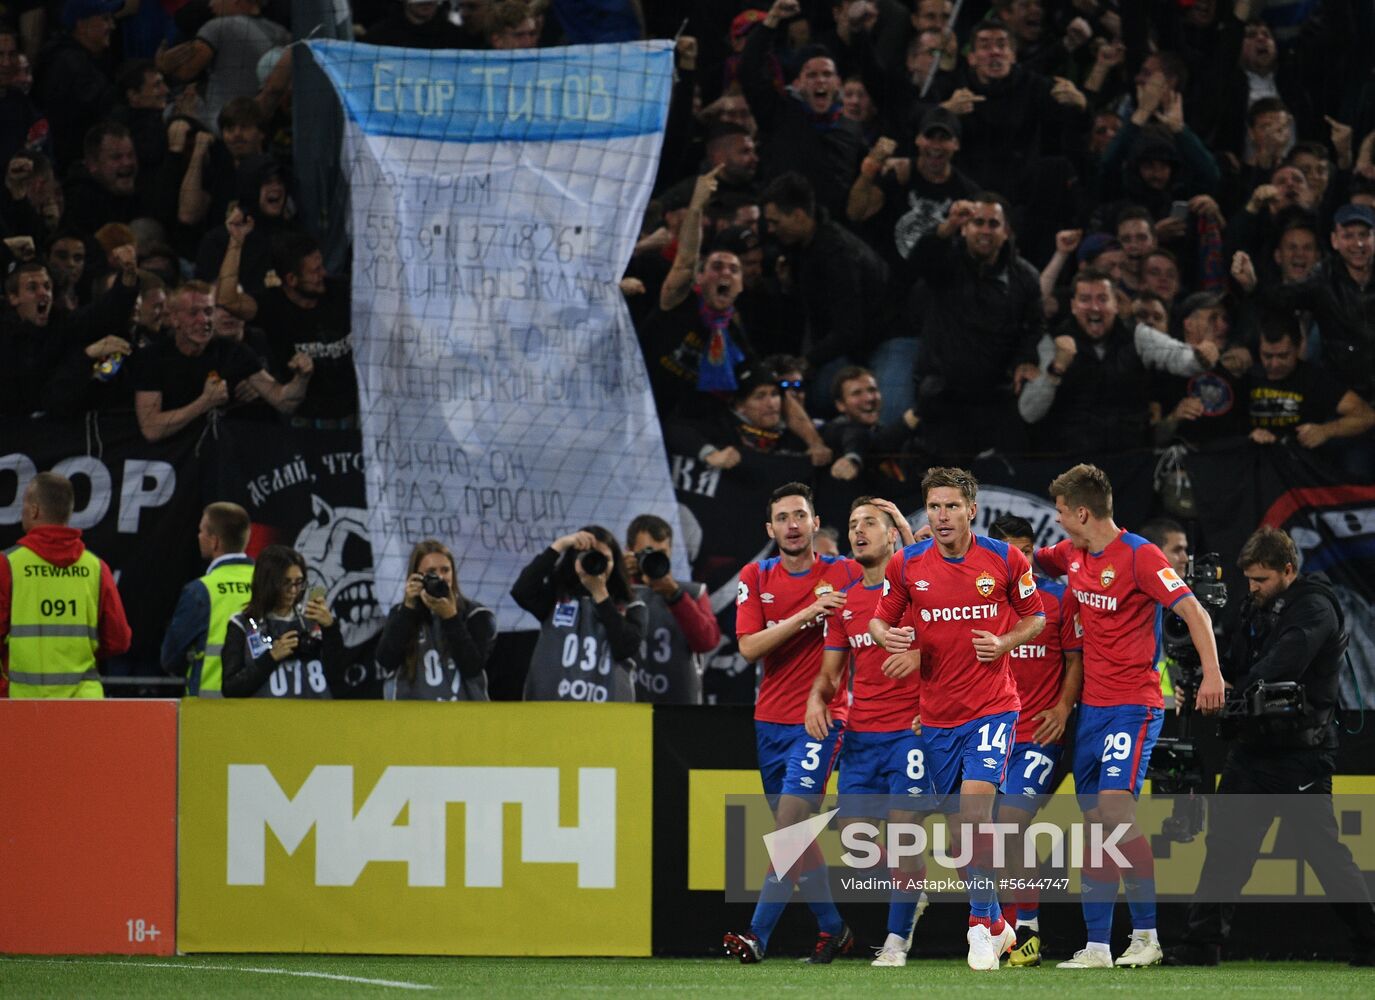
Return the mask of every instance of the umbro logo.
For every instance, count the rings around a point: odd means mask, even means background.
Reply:
[[[915,590],[923,592],[927,591],[931,585],[927,580],[919,580],[914,582],[913,586]]]
[[[852,616],[852,612],[848,610],[844,610],[842,614],[842,620],[850,620]]]
[[[774,602],[774,596],[770,593],[765,592],[760,594],[760,601],[765,604],[770,604]]]
[[[810,776],[802,776],[798,781],[805,787],[810,788],[814,786],[815,782]]]
[[[982,762],[987,768],[995,768],[999,766],[999,762],[995,758],[985,757]]]
[[[1031,787],[1027,787],[1023,789],[1023,794],[1027,797],[1035,797],[1037,793],[1035,789]]]
[[[1076,560],[1069,563],[1069,568],[1070,572],[1078,572],[1080,568],[1080,563]]]
[[[1107,774],[1112,777],[1118,777],[1122,772],[1120,767],[1114,765],[1109,767],[1105,770]]]
[[[916,796],[923,794],[923,789],[919,786],[912,786],[907,789],[909,795]]]

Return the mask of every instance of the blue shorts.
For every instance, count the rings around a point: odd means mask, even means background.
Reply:
[[[1064,744],[1039,744],[1029,741],[1015,744],[1010,755],[1007,776],[1003,791],[1008,798],[1007,806],[1034,812],[1043,806],[1056,767],[1063,752]]]
[[[1152,751],[1163,726],[1163,710],[1142,705],[1097,706],[1079,705],[1073,765],[1076,792],[1079,796],[1094,795],[1101,790],[1128,790],[1135,796],[1139,794]]]
[[[764,791],[772,806],[780,793],[812,799],[822,796],[840,751],[844,730],[844,722],[833,722],[825,741],[815,741],[801,724],[779,724],[756,720],[757,757]]]
[[[926,745],[926,761],[933,795],[943,797],[959,792],[962,780],[986,781],[1001,789],[1006,772],[1010,746],[1015,738],[1017,712],[1006,712],[977,718],[958,727],[944,728],[923,725],[923,734]]]
[[[884,817],[895,808],[909,808],[913,811],[922,811],[928,804],[925,800],[930,794],[930,781],[927,769],[924,739],[909,729],[886,732],[846,732],[841,759],[838,786],[841,797],[855,797],[850,803],[841,800],[842,815]],[[888,796],[911,801],[910,805],[888,800]],[[874,797],[867,802],[861,796]]]

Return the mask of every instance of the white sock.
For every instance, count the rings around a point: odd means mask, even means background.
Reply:
[[[1024,919],[1018,918],[1016,928],[1027,928],[1039,933],[1039,918]]]
[[[1086,950],[1102,954],[1111,957],[1111,950],[1108,944],[1097,942],[1088,942],[1086,945]]]
[[[1153,944],[1158,944],[1158,936],[1156,928],[1143,928],[1141,929],[1134,929],[1132,934],[1133,938],[1141,939]]]
[[[892,933],[888,933],[883,948],[884,951],[894,951],[904,953],[907,951],[907,942],[906,938]]]

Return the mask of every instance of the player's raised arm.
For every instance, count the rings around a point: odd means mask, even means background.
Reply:
[[[1036,549],[1033,557],[1035,565],[1045,577],[1056,578],[1065,576],[1068,570],[1068,564],[1070,560],[1071,542],[1065,539],[1053,546],[1041,547]]]

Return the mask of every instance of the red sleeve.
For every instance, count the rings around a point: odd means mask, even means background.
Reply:
[[[824,642],[824,649],[830,651],[847,651],[849,647],[849,633],[843,621],[828,617],[822,619]],[[867,621],[864,625],[867,630]]]
[[[875,616],[891,627],[896,626],[909,609],[910,599],[904,578],[905,552],[900,550],[891,557],[885,572],[884,593],[876,609]]]
[[[1069,560],[1068,555],[1072,543],[1068,539],[1064,539],[1052,547],[1044,547],[1036,549],[1034,553],[1034,559],[1036,564],[1047,577],[1060,577],[1066,574]]]
[[[703,653],[713,651],[720,642],[720,628],[711,606],[709,593],[704,589],[695,597],[688,593],[669,606],[676,623],[683,633],[690,650],[695,653]]]
[[[765,623],[762,604],[759,599],[759,572],[757,563],[749,563],[741,571],[738,585],[736,619],[736,633],[737,637],[756,633],[763,630]]]
[[[1134,551],[1133,566],[1137,588],[1159,604],[1167,608],[1172,607],[1181,600],[1192,595],[1186,583],[1177,574],[1157,546],[1149,543],[1137,547]]]
[[[1008,545],[1007,552],[1008,580],[1007,597],[1012,610],[1021,618],[1044,614],[1040,595],[1036,587],[1034,577],[1025,555],[1017,548]]]
[[[1063,652],[1072,652],[1083,651],[1083,637],[1082,626],[1079,619],[1079,607],[1078,600],[1071,589],[1066,588],[1060,601],[1060,628],[1061,648]]]
[[[98,648],[96,652],[97,659],[103,660],[127,652],[131,644],[132,636],[123,605],[112,574],[107,564],[101,559],[100,602],[100,615],[98,625]]]

